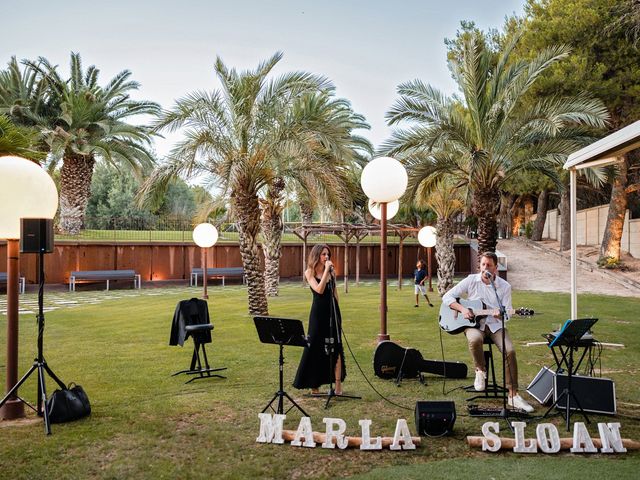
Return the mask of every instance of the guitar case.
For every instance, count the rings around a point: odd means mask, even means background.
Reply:
[[[423,372],[444,376],[448,378],[460,379],[467,378],[467,365],[461,362],[442,361],[432,360],[425,360],[417,349],[411,348],[404,348],[391,341],[383,341],[378,344],[374,353],[373,363],[375,376],[385,379],[394,379],[398,377],[401,369],[401,378],[416,378]]]

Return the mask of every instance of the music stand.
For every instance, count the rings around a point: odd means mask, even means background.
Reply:
[[[263,414],[269,407],[277,414],[285,414],[295,407],[305,416],[310,417],[284,390],[283,379],[283,372],[284,360],[283,349],[284,345],[306,347],[307,343],[302,322],[296,319],[290,319],[262,316],[255,316],[254,321],[259,338],[262,343],[276,344],[279,345],[279,389],[274,395],[270,402],[266,405],[262,411]],[[284,413],[284,399],[286,397],[293,405]],[[278,404],[277,409],[272,408],[272,404],[277,398]]]
[[[566,396],[565,416],[567,431],[570,431],[571,400],[572,398],[588,424],[590,421],[571,388],[572,377],[574,372],[573,363],[573,352],[577,350],[581,339],[591,328],[598,320],[594,318],[583,319],[567,320],[553,340],[549,342],[549,347],[560,346],[566,346],[569,351],[569,355],[567,363],[567,385],[549,408],[543,417],[544,419],[548,416],[552,409],[556,408],[559,402]]]

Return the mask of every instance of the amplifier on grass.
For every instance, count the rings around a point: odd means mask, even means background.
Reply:
[[[574,375],[571,378],[571,390],[580,403],[580,405],[585,412],[589,412],[615,415],[616,411],[615,386],[613,380],[605,378]],[[568,387],[568,376],[563,374],[556,374],[554,377],[554,402],[561,396],[564,389]],[[567,404],[567,396],[565,395],[560,400],[556,406],[560,409],[565,409]],[[570,410],[578,410],[578,407],[572,398],[570,405]]]
[[[416,401],[415,413],[416,427],[418,435],[431,436],[441,436],[446,435],[452,432],[456,417],[455,406],[454,401]]]

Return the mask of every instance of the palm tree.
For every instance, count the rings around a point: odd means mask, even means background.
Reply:
[[[470,191],[472,212],[478,219],[478,244],[480,251],[495,251],[497,240],[496,218],[502,184],[521,171],[538,171],[554,179],[554,166],[563,162],[567,155],[588,142],[588,128],[604,128],[607,114],[602,102],[586,97],[529,99],[527,91],[547,69],[567,55],[567,49],[561,46],[551,47],[541,52],[530,61],[512,60],[511,55],[519,37],[515,35],[496,56],[484,43],[473,36],[463,42],[460,61],[451,65],[463,98],[446,96],[418,79],[398,86],[400,98],[387,114],[388,123],[392,125],[407,121],[414,123],[410,128],[396,131],[383,147],[386,153],[404,158],[409,170],[414,170],[430,184],[442,175],[451,174],[459,185],[466,185]]]
[[[455,270],[455,254],[453,242],[455,233],[454,222],[455,216],[464,210],[464,194],[456,185],[453,178],[445,176],[430,188],[426,188],[421,192],[422,188],[418,187],[416,199],[416,203],[428,205],[437,215],[436,230],[436,252],[438,284],[437,285],[438,291],[441,296],[453,286],[453,282]],[[412,181],[420,181],[414,177]]]
[[[53,168],[62,161],[60,187],[60,230],[66,233],[75,234],[82,228],[91,185],[91,179],[96,161],[103,160],[118,167],[125,166],[138,173],[154,165],[154,158],[148,149],[151,139],[150,130],[146,127],[128,124],[126,120],[131,116],[159,113],[159,106],[154,102],[133,100],[129,96],[131,91],[138,89],[139,83],[130,80],[131,72],[125,70],[119,73],[104,86],[98,84],[99,71],[94,65],[83,71],[80,55],[72,52],[70,61],[71,73],[67,81],[59,75],[57,68],[41,57],[38,62],[26,62],[27,66],[40,74],[46,84],[46,94],[51,111],[37,123],[50,150]]]
[[[255,70],[239,72],[228,68],[218,56],[214,69],[223,88],[212,92],[194,92],[177,101],[172,109],[164,112],[154,126],[159,130],[175,131],[185,126],[184,138],[175,146],[166,162],[153,171],[140,192],[142,197],[164,188],[171,179],[179,175],[191,177],[197,174],[208,174],[217,180],[218,186],[230,200],[230,212],[237,224],[242,262],[247,276],[249,311],[253,316],[269,314],[257,240],[260,229],[260,212],[259,193],[274,180],[272,161],[281,157],[296,146],[303,143],[312,127],[282,120],[294,117],[283,112],[289,112],[296,99],[306,93],[332,89],[331,83],[326,78],[303,72],[288,73],[270,81],[266,78],[283,56],[278,52],[268,60],[259,64]]]
[[[268,183],[265,197],[261,198],[263,249],[265,261],[265,288],[268,296],[277,296],[279,281],[279,261],[281,253],[281,239],[283,230],[282,213],[284,206],[284,194],[287,184],[299,191],[306,191],[309,196],[339,212],[348,208],[351,197],[349,174],[361,159],[361,153],[372,153],[372,147],[368,141],[352,134],[353,129],[368,127],[361,115],[355,114],[346,100],[334,98],[326,93],[311,93],[301,96],[294,104],[288,118],[283,119],[281,123],[303,126],[304,131],[297,136],[298,141],[293,142],[271,160],[272,178]]]
[[[49,149],[39,131],[38,126],[46,125],[54,114],[55,109],[47,92],[47,84],[37,70],[28,65],[21,69],[16,57],[12,57],[8,63],[6,70],[0,71],[0,115],[4,115],[17,129],[26,128],[25,133],[31,138],[29,148],[42,153],[36,156],[40,159],[44,158]]]
[[[37,161],[44,159],[44,154],[32,148],[38,141],[39,137],[39,133],[36,129],[14,125],[5,115],[0,115],[0,156],[5,155],[15,155]]]

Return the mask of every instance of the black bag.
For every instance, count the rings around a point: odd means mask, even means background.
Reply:
[[[50,423],[62,423],[72,421],[81,418],[90,414],[91,408],[87,394],[81,386],[70,383],[69,386],[74,385],[72,388],[56,389],[46,401],[46,406]]]

